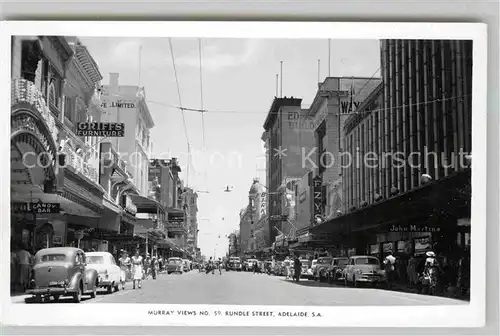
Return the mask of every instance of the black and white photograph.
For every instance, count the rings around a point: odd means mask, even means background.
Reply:
[[[485,123],[484,31],[480,25],[442,24],[438,30],[424,24],[405,28],[406,36],[390,30],[398,25],[352,24],[336,29],[333,24],[309,24],[237,23],[198,23],[183,31],[190,23],[144,23],[131,28],[125,23],[18,23],[2,34],[3,41],[11,40],[8,56],[10,83],[1,87],[10,106],[10,164],[3,163],[7,204],[2,221],[3,252],[10,248],[10,272],[5,263],[2,282],[10,289],[9,320],[22,324],[138,323],[156,325],[405,325],[427,320],[429,325],[460,325],[479,320],[484,304],[485,209],[484,204],[486,142],[481,130]]]

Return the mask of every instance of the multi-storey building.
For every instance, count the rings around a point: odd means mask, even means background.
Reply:
[[[127,169],[133,176],[135,185],[142,196],[147,196],[148,192],[148,172],[151,143],[150,138],[150,130],[155,126],[147,104],[143,87],[127,85],[119,85],[119,74],[115,73],[110,73],[110,84],[101,86],[101,105],[105,112],[101,119],[104,122],[108,122],[125,123],[125,128],[124,137],[118,137],[114,138],[109,141],[116,152],[118,152],[126,162]]]
[[[99,227],[116,231],[117,227],[114,222],[103,220],[107,210],[103,203],[104,190],[99,184],[98,164],[99,154],[95,147],[97,139],[75,137],[74,124],[79,121],[98,119],[101,113],[95,87],[102,77],[95,62],[85,46],[75,37],[58,37],[48,36],[34,37],[25,36],[12,38],[12,147],[11,152],[12,174],[12,219],[14,240],[34,250],[51,246],[78,245],[83,248],[102,248],[100,240],[92,239],[92,233]],[[57,203],[61,209],[49,214],[37,215],[27,208],[27,203]],[[27,156],[23,161],[23,153],[39,153],[41,165]],[[51,164],[48,154],[55,159]]]
[[[392,250],[403,262],[411,255],[431,250],[452,259],[468,249],[470,242],[470,178],[472,63],[472,41],[385,40],[381,42],[382,60],[382,74],[384,80],[358,108],[358,113],[347,120],[344,128],[345,134],[344,147],[353,162],[343,162],[343,194],[346,213],[313,229],[317,232],[331,232],[346,253],[349,249],[352,253],[371,254],[380,257]]]
[[[190,188],[186,188],[183,195],[184,204],[184,208],[186,216],[187,232],[187,251],[190,256],[195,256],[198,240],[198,223],[197,219],[198,205],[197,207],[198,194],[194,190]]]
[[[283,207],[283,198],[287,191],[292,191],[296,188],[292,185],[307,172],[307,168],[303,163],[303,156],[313,148],[314,135],[307,118],[307,110],[301,108],[302,99],[290,97],[274,98],[264,125],[265,131],[262,136],[265,145],[267,160],[267,185],[266,189],[269,213],[268,222],[269,241],[265,245],[270,246],[282,231],[288,232],[293,228],[292,223],[282,216],[288,215],[288,210]]]

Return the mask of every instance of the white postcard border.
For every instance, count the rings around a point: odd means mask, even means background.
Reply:
[[[455,306],[339,306],[324,307],[304,306],[223,306],[135,304],[63,304],[31,305],[11,304],[9,297],[9,255],[10,225],[5,216],[0,216],[2,223],[1,265],[4,276],[0,277],[2,301],[2,324],[24,326],[41,325],[104,325],[117,326],[134,325],[221,326],[304,326],[329,327],[333,326],[370,327],[480,327],[485,323],[486,229],[486,179],[487,145],[486,141],[487,51],[486,25],[471,23],[296,23],[280,22],[119,22],[13,21],[0,23],[1,65],[10,64],[10,35],[116,36],[180,37],[277,38],[341,38],[372,39],[383,38],[474,39],[472,119],[472,143],[473,153],[472,187],[471,266],[471,297],[470,304]],[[275,311],[320,313],[323,317],[315,318],[224,317],[223,312],[228,310],[235,311]],[[1,207],[3,215],[10,213],[9,170],[7,146],[3,146],[5,164],[2,164],[1,185]],[[6,112],[10,110],[10,67],[1,66],[0,100]],[[148,315],[148,310],[159,310],[208,311],[213,316],[168,316]],[[9,113],[2,113],[2,136],[6,145],[10,132]],[[214,316],[216,310],[221,311],[223,316]]]

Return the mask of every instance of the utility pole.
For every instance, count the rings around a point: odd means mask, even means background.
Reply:
[[[283,61],[280,61],[280,98],[284,97],[283,96]]]

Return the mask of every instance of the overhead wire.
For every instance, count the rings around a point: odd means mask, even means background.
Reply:
[[[206,153],[206,147],[205,128],[204,113],[206,112],[204,108],[203,81],[203,73],[202,50],[202,43],[201,38],[198,39],[199,55],[199,64],[200,86],[200,104],[201,110],[200,108],[201,116],[202,130],[203,152],[204,150],[205,159],[207,158]],[[208,180],[207,171],[208,164],[206,164],[205,167],[204,173],[205,185],[205,189],[207,189]]]
[[[188,154],[188,158],[186,178],[186,186],[190,185],[189,184],[189,172],[191,163],[190,162],[191,158],[190,147],[189,137],[188,134],[186,121],[181,95],[179,82],[177,72],[175,61],[175,58],[171,38],[169,38],[170,53],[171,53],[172,62],[177,89],[179,103],[182,115],[183,121],[184,130],[187,144]]]

